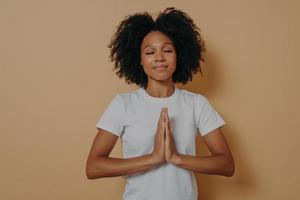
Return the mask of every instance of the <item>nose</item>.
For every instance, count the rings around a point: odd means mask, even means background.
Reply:
[[[159,62],[160,61],[164,61],[165,59],[162,52],[161,51],[157,51],[155,55],[155,61]]]

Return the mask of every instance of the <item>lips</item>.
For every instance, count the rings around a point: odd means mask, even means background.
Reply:
[[[161,65],[157,65],[153,66],[153,69],[163,68],[167,68],[169,66],[165,64],[159,64]]]

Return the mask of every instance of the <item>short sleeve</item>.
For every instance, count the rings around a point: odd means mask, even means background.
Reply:
[[[122,100],[122,97],[118,94],[117,94],[114,99],[113,99],[105,110],[102,115],[98,121],[96,125],[96,128],[100,128],[110,132],[114,134],[115,135],[120,136],[122,133],[124,128],[123,124],[124,108],[124,104]]]
[[[203,96],[198,94],[197,96],[196,94],[196,108],[195,112],[196,124],[201,136],[203,136],[212,131],[226,124],[226,123],[220,115],[213,107],[207,99],[207,98]]]

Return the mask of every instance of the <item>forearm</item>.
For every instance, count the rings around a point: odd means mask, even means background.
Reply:
[[[124,176],[147,170],[157,165],[153,159],[152,158],[151,154],[147,154],[147,155],[129,158],[120,158],[100,157],[96,158],[90,161],[88,161],[87,168],[87,175],[89,179],[94,179],[108,177]]]
[[[184,168],[193,171],[197,173],[202,173],[206,174],[219,175],[227,176],[229,177],[233,175],[234,171],[234,161],[223,155],[219,154],[220,155],[204,156],[200,157],[188,155],[178,154],[176,157],[176,159],[173,164],[177,165],[176,166]]]

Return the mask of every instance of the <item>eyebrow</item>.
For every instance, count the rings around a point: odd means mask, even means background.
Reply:
[[[174,47],[174,44],[170,42],[165,42],[161,44],[163,45],[168,44]],[[151,47],[153,45],[146,45],[143,49],[148,48],[146,47]]]

